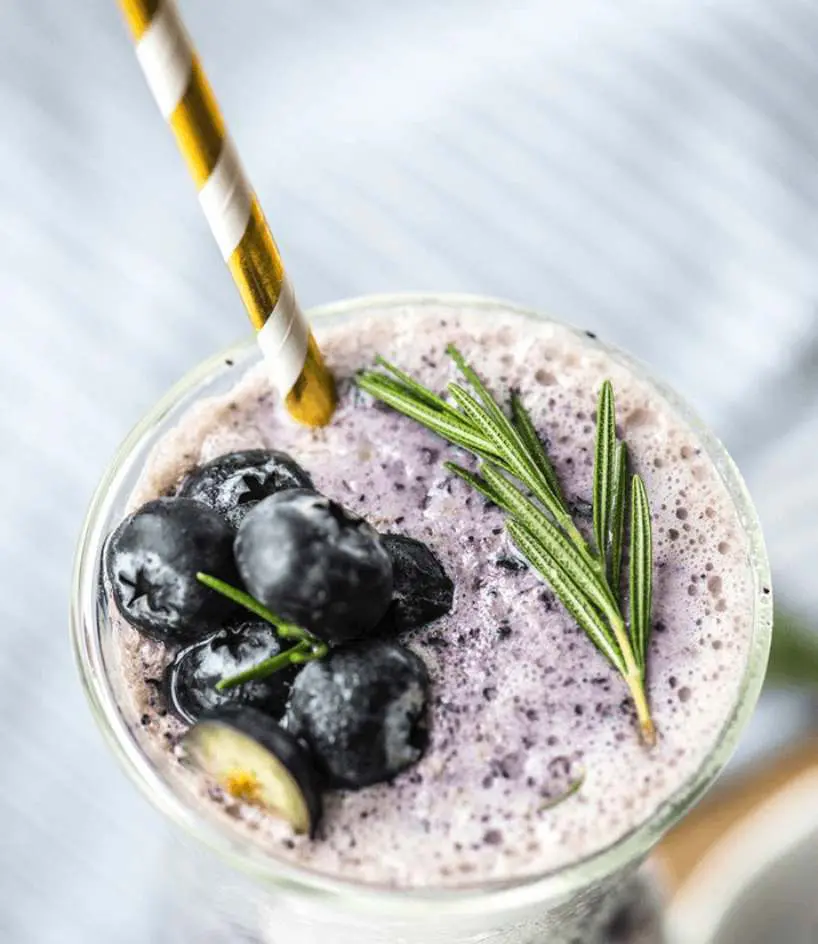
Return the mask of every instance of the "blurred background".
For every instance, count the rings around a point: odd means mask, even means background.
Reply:
[[[818,403],[818,7],[813,0],[624,0],[418,1],[378,0],[181,0],[180,4],[304,306],[393,289],[461,291],[502,296],[580,324],[644,358],[694,404],[725,441],[747,477],[766,529],[778,597],[792,632],[779,635],[776,677],[734,764],[726,790],[792,764],[794,753],[814,760],[812,685],[818,678],[810,616],[818,604],[818,477],[815,470]],[[86,506],[104,467],[130,426],[187,368],[250,329],[171,138],[148,92],[114,0],[8,0],[0,6],[0,320],[0,395],[3,645],[0,649],[0,940],[24,944],[152,941],[164,840],[163,824],[115,767],[94,727],[71,662],[66,626],[72,552]]]

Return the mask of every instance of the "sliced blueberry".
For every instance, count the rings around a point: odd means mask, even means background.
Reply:
[[[202,717],[186,734],[183,741],[187,756],[203,772],[216,780],[220,787],[236,799],[261,808],[285,820],[296,834],[314,834],[322,813],[321,784],[308,750],[291,734],[266,715],[253,708],[241,705],[232,705],[219,708]]]
[[[189,641],[203,636],[221,624],[229,613],[232,604],[196,580],[196,572],[203,571],[229,581],[235,577],[232,547],[235,533],[222,516],[198,502],[186,499],[163,498],[149,502],[124,520],[109,538],[105,554],[105,568],[118,608],[129,622],[146,634],[160,640]]]
[[[393,587],[392,602],[386,619],[398,631],[407,630],[424,625],[441,617],[452,609],[454,586],[437,558],[425,544],[407,536],[395,534],[382,534],[381,539],[392,562],[393,570]]]
[[[179,490],[179,495],[200,501],[224,515],[230,523],[237,528],[248,512],[261,500],[282,490],[294,488],[313,488],[312,482],[305,470],[286,453],[272,450],[254,449],[226,454],[216,458],[193,471],[183,482]]]
[[[384,615],[392,597],[392,564],[377,532],[362,519],[325,497],[302,488],[277,493],[261,502],[249,513],[240,527],[235,544],[235,555],[240,573],[249,592],[282,619],[299,625],[326,642],[341,642],[361,636],[373,629]]]
[[[421,758],[426,742],[426,705],[429,681],[423,661],[405,647],[390,641],[368,641],[332,651],[326,659],[309,663],[294,681],[287,716],[288,729],[309,743],[317,764],[331,786],[355,789],[391,779]]]
[[[180,651],[164,672],[169,705],[184,722],[193,723],[205,712],[229,704],[249,705],[277,719],[283,716],[291,685],[297,673],[297,667],[291,666],[266,677],[221,692],[216,689],[216,683],[223,678],[243,672],[282,650],[282,644],[272,626],[260,620],[250,620],[234,624]]]

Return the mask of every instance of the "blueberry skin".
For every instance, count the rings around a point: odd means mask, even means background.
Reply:
[[[328,657],[308,664],[294,681],[285,723],[289,730],[306,741],[329,786],[354,789],[389,780],[421,758],[427,742],[426,709],[429,683],[425,665],[414,653],[392,641],[366,641],[331,651]]]
[[[286,453],[274,450],[254,449],[225,454],[199,467],[186,477],[178,492],[179,496],[198,500],[224,515],[233,527],[238,528],[246,515],[261,500],[282,490],[294,488],[314,488],[308,473]]]
[[[223,597],[199,583],[195,573],[202,571],[232,582],[236,572],[231,550],[235,533],[222,516],[198,502],[189,499],[161,498],[147,503],[124,520],[109,538],[105,551],[105,570],[118,608],[126,620],[146,635],[161,641],[190,641],[200,638],[222,624],[233,605]]]
[[[192,724],[204,713],[231,704],[251,706],[278,721],[284,714],[291,686],[299,667],[290,666],[262,679],[252,681],[221,692],[214,687],[219,680],[251,668],[265,659],[275,655],[290,644],[283,645],[272,626],[260,620],[249,620],[234,624],[179,651],[165,671],[165,682],[168,705],[182,721]]]
[[[393,565],[393,598],[385,622],[397,631],[405,631],[425,625],[441,617],[450,611],[453,604],[454,586],[438,559],[426,545],[419,541],[404,535],[386,533],[380,537]]]
[[[239,530],[235,543],[235,558],[242,578],[249,592],[281,618],[307,629],[317,637],[328,642],[343,642],[365,635],[379,623],[391,601],[393,581],[391,561],[376,531],[362,519],[325,497],[308,490],[294,489],[277,493],[259,503],[246,517]]]

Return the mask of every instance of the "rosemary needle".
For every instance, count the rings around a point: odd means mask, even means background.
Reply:
[[[250,681],[260,680],[290,665],[302,663],[325,657],[328,652],[328,646],[300,627],[282,620],[249,594],[214,576],[199,572],[197,576],[199,582],[241,606],[272,625],[280,639],[296,641],[293,646],[237,674],[223,678],[216,684],[216,688],[220,693]]]

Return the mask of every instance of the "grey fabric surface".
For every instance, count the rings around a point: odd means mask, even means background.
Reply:
[[[457,290],[504,296],[585,325],[643,357],[694,403],[734,450],[749,480],[765,522],[779,590],[806,612],[817,602],[818,485],[809,464],[815,456],[818,271],[818,7],[810,0],[656,0],[592,3],[399,0],[187,1],[181,5],[303,303],[390,290]],[[163,826],[112,764],[83,702],[65,638],[72,549],[91,490],[124,433],[174,379],[248,326],[171,140],[148,93],[113,1],[8,0],[0,6],[0,221],[4,249],[0,262],[0,392],[3,639],[0,655],[0,939],[18,944],[86,944],[156,940],[158,884],[173,885],[163,870]],[[799,703],[779,698],[762,711],[749,749],[786,734],[802,717]]]

